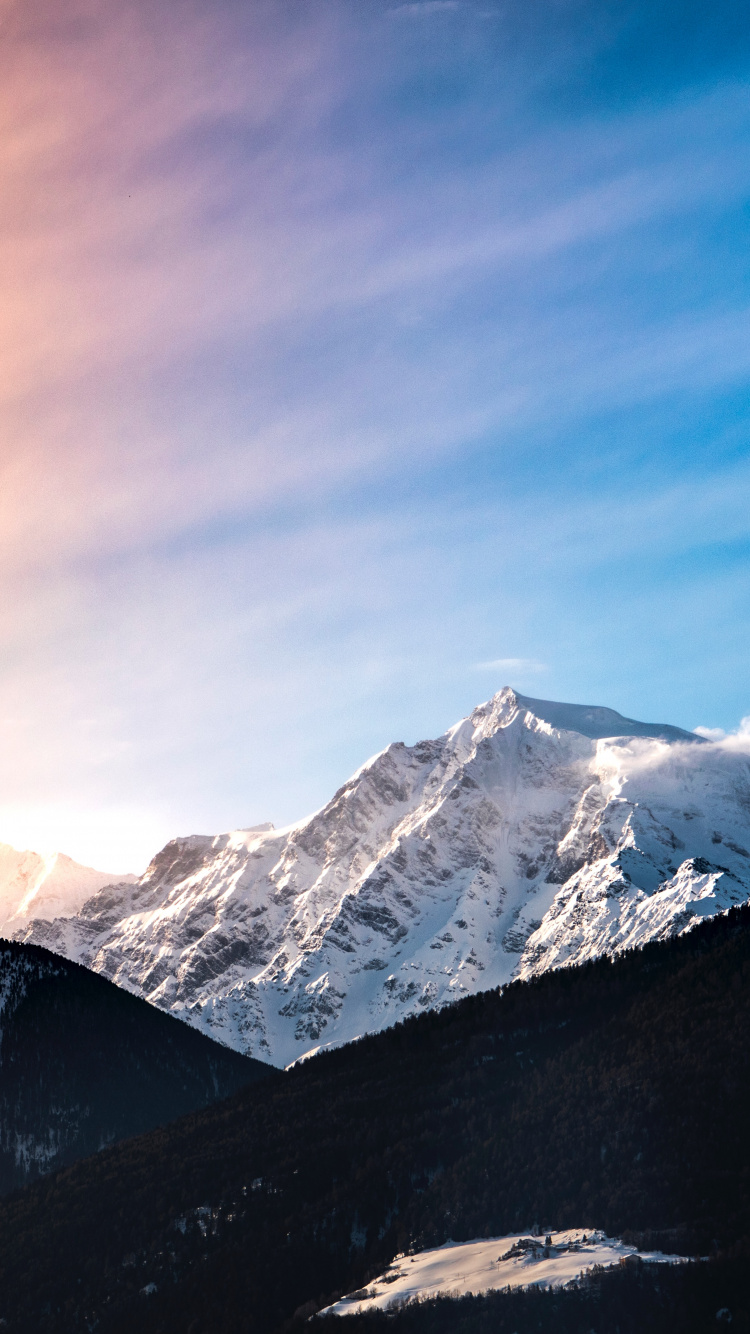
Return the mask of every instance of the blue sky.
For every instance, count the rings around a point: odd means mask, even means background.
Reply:
[[[28,8],[2,4],[3,169],[12,206],[0,228],[3,441],[0,452],[0,840],[64,850],[113,869],[138,869],[169,835],[298,818],[323,803],[356,766],[390,741],[435,735],[507,682],[532,695],[608,705],[642,719],[733,729],[750,710],[747,676],[750,526],[749,376],[750,24],[741,4],[605,4],[594,0],[385,2],[328,0],[265,4],[71,0]]]

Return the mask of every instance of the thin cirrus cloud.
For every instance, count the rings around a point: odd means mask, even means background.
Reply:
[[[454,10],[459,7],[459,0],[417,0],[416,3],[401,4],[391,8],[390,13],[395,16],[402,16],[419,18]]]
[[[533,659],[508,657],[496,659],[478,663],[475,669],[479,671],[490,671],[501,674],[505,674],[509,677],[515,676],[534,675],[545,672],[549,670],[546,664],[537,661]]]
[[[413,192],[369,180],[343,209],[336,200],[352,160],[322,143],[299,121],[324,116],[339,90],[322,37],[313,27],[261,50],[245,49],[225,66],[222,42],[204,42],[201,22],[183,35],[175,58],[170,31],[158,33],[163,50],[147,44],[134,10],[126,23],[100,22],[89,42],[75,41],[66,58],[26,48],[4,82],[15,213],[5,224],[5,250],[13,256],[3,292],[6,406],[28,448],[14,451],[5,478],[7,544],[22,544],[24,527],[38,514],[47,534],[81,526],[80,494],[92,490],[107,534],[155,519],[150,496],[159,493],[162,524],[165,494],[175,497],[171,512],[188,521],[197,500],[222,512],[310,482],[311,472],[331,483],[391,460],[404,441],[382,418],[351,439],[350,369],[361,401],[375,403],[393,370],[388,355],[333,375],[326,364],[320,389],[288,387],[286,401],[253,405],[240,442],[219,434],[207,451],[158,416],[164,388],[153,382],[226,338],[253,343],[264,337],[278,346],[273,378],[300,338],[321,320],[363,318],[381,340],[382,302],[434,300],[435,283],[461,289],[510,265],[506,279],[512,297],[516,266],[695,204],[695,200],[738,190],[738,167],[730,138],[720,159],[697,170],[686,145],[706,116],[702,98],[693,109],[651,119],[650,138],[666,134],[675,160],[619,173],[592,186],[567,174],[530,198],[521,217],[507,216],[501,190],[486,183],[512,177],[515,191],[549,151],[542,126],[522,154],[501,155],[470,176],[456,163]],[[519,410],[564,344],[554,325],[546,331],[546,366],[528,358],[527,334],[517,317],[495,348],[495,403],[462,404],[475,385],[477,349],[451,335],[429,351],[454,366],[447,385],[454,427],[443,447],[454,448],[481,415],[485,426],[516,424]],[[221,161],[224,145],[202,147],[185,161],[175,146],[209,125],[233,119],[270,131],[272,142],[235,176]],[[426,409],[436,377],[419,364],[412,368],[410,402],[389,384],[388,401],[405,414],[416,454],[425,435],[439,453],[441,432],[430,430],[440,413]],[[597,129],[573,132],[555,146],[569,165],[612,153],[612,138]],[[680,360],[682,343],[700,338],[700,328],[658,330],[662,357]],[[631,350],[613,344],[610,375],[639,381]],[[582,375],[567,367],[569,403]],[[53,501],[45,506],[43,476],[54,477]],[[290,109],[292,126],[280,135],[277,123]],[[262,354],[249,372],[269,369]],[[136,387],[126,415],[120,401]],[[370,191],[380,189],[377,218]],[[568,193],[550,208],[549,194]],[[115,126],[117,153],[108,153]],[[93,422],[80,408],[89,401]]]
[[[248,48],[224,69],[222,44],[202,43],[202,24],[182,36],[175,74],[171,32],[161,32],[162,53],[146,45],[135,10],[126,24],[102,24],[89,44],[76,42],[67,60],[25,54],[4,84],[13,158],[15,217],[6,222],[5,244],[14,261],[2,296],[7,344],[5,401],[22,419],[25,405],[37,430],[26,471],[40,473],[52,455],[63,459],[74,500],[89,485],[100,494],[110,532],[117,507],[131,522],[135,507],[148,517],[148,489],[164,492],[163,472],[174,473],[175,509],[184,514],[187,497],[202,494],[221,509],[239,494],[243,502],[309,480],[310,465],[330,479],[371,467],[372,456],[392,457],[392,432],[376,421],[371,446],[320,448],[320,438],[345,431],[349,406],[347,380],[327,377],[325,406],[306,390],[304,404],[273,402],[248,422],[250,440],[215,440],[208,458],[151,417],[155,368],[167,372],[225,337],[276,340],[282,366],[297,331],[354,310],[378,331],[379,305],[439,283],[460,286],[498,270],[629,228],[638,220],[691,206],[697,196],[737,190],[736,156],[728,143],[720,165],[697,172],[689,154],[595,184],[549,180],[520,216],[485,224],[488,212],[505,211],[501,190],[488,200],[486,180],[511,174],[515,187],[545,153],[544,128],[527,147],[528,161],[495,159],[470,179],[456,164],[415,193],[369,180],[343,209],[336,199],[351,163],[346,153],[328,151],[299,120],[324,115],[339,90],[315,30],[297,34],[260,53]],[[198,149],[186,163],[174,146],[209,124],[233,119],[271,131],[272,143],[235,177],[221,161],[222,146]],[[566,162],[602,153],[598,130],[558,146]],[[124,444],[119,398],[128,383],[140,390],[142,421],[131,405],[124,431],[148,439]],[[514,380],[515,360],[526,353],[524,331],[516,327],[512,344],[496,349]],[[91,401],[108,437],[103,449],[99,431],[69,402],[73,396]],[[381,390],[377,366],[357,367],[368,400]],[[411,414],[424,411],[423,368],[416,366]],[[701,104],[680,121],[683,139],[705,118]],[[470,389],[475,351],[463,347],[464,395]],[[29,488],[21,467],[20,485],[3,488],[16,514],[15,493]],[[505,391],[514,421],[520,386],[511,381]],[[14,122],[34,117],[40,124],[24,138]],[[292,128],[279,135],[277,122],[291,108]],[[547,196],[562,187],[569,195],[550,208]],[[557,351],[557,331],[549,329],[546,354]],[[313,418],[312,429],[300,429],[300,412]],[[672,112],[660,128],[673,140]],[[682,331],[666,337],[666,356]],[[370,191],[380,188],[377,218]],[[107,153],[115,125],[117,154]],[[20,83],[39,94],[20,96]]]
[[[737,679],[745,592],[738,554],[748,535],[738,414],[727,407],[748,379],[747,292],[738,226],[746,194],[747,92],[736,68],[706,68],[677,85],[623,98],[626,68],[602,73],[628,17],[589,2],[586,24],[554,5],[535,19],[525,6],[343,4],[322,0],[295,9],[267,4],[69,0],[29,7],[5,0],[0,68],[0,161],[8,202],[0,222],[0,413],[0,625],[5,653],[0,675],[0,810],[24,809],[25,828],[80,810],[78,854],[87,860],[85,826],[136,828],[138,800],[147,801],[137,855],[155,830],[292,818],[317,805],[363,758],[396,736],[440,731],[476,702],[466,662],[508,677],[545,675],[545,690],[690,723],[709,679]],[[723,609],[710,654],[693,637],[690,605]],[[530,657],[495,660],[497,626]],[[714,720],[729,726],[741,706],[726,688]]]

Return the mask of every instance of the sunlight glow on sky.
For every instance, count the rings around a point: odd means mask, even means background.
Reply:
[[[389,742],[437,735],[505,683],[543,697],[607,705],[637,718],[732,731],[750,708],[750,452],[748,448],[750,143],[750,27],[743,4],[628,0],[430,0],[406,5],[363,0],[43,0],[35,6],[0,0],[0,138],[5,204],[0,223],[0,737],[0,840],[68,854],[115,871],[138,870],[169,836],[297,819],[323,803],[356,766]]]

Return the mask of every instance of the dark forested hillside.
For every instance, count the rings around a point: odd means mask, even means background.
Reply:
[[[717,1257],[716,1265],[746,1267],[750,1234],[750,907],[703,924],[688,936],[478,996],[313,1060],[216,1106],[76,1164],[0,1204],[0,1312],[10,1331],[85,1331],[124,1334],[136,1324],[143,1334],[258,1334],[299,1324],[318,1304],[368,1281],[400,1250],[525,1228],[599,1227],[649,1246]],[[616,1329],[590,1320],[574,1328]],[[539,1328],[537,1318],[507,1329]],[[682,1328],[664,1316],[663,1331]]]
[[[5,1192],[126,1136],[138,1134],[224,1097],[267,1074],[276,1074],[266,1066],[229,1050],[96,975],[41,948],[0,940],[0,1192]]]

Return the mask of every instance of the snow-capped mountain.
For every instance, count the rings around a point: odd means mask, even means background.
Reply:
[[[90,896],[114,879],[112,872],[104,872],[79,864],[67,856],[59,852],[44,856],[32,851],[19,851],[7,844],[0,844],[0,935],[11,935],[33,918],[68,916],[76,913]],[[137,877],[130,875],[123,878],[124,882],[133,883]]]
[[[435,741],[392,745],[366,763],[317,814],[283,830],[266,825],[217,836],[175,839],[158,854],[137,884],[108,886],[92,896],[73,918],[33,922],[21,935],[90,967],[238,1049],[282,1066],[328,1043],[346,1041],[462,995],[680,931],[750,896],[750,751],[739,744],[707,741],[675,727],[641,724],[609,710],[528,699],[507,687]]]

